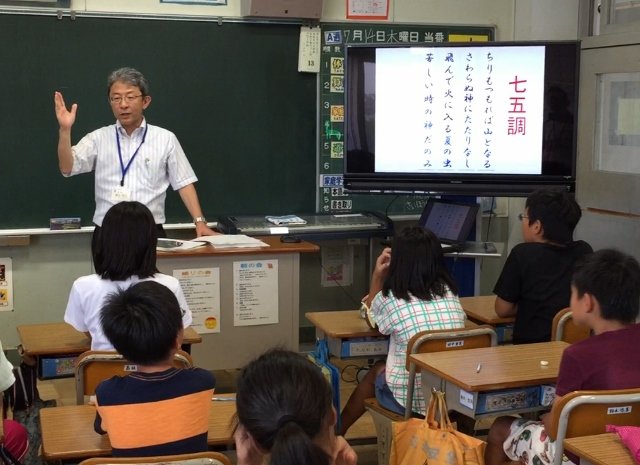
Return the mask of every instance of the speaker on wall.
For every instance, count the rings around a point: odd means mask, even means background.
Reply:
[[[322,12],[323,0],[242,0],[241,7],[241,12],[242,16],[250,17],[273,18],[291,18],[314,19],[320,19]]]

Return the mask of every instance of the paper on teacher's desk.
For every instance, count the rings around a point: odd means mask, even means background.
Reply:
[[[194,239],[194,241],[210,243],[214,248],[252,248],[269,247],[269,245],[262,241],[242,234],[235,234],[231,235],[222,235],[204,236]]]
[[[296,215],[286,215],[282,216],[266,216],[265,219],[269,222],[276,225],[303,225],[307,224],[307,221],[303,219]]]
[[[164,251],[177,251],[188,250],[205,245],[201,242],[188,241],[164,238],[158,238],[157,246],[157,250]]]

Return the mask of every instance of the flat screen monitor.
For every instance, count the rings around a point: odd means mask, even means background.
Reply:
[[[526,195],[538,188],[575,189],[576,127],[579,57],[579,42],[495,42],[445,43],[430,45],[356,45],[347,47],[345,69],[345,143],[344,184],[348,191],[383,193],[421,192],[433,194],[498,195]]]
[[[422,227],[431,230],[436,236],[442,244],[462,245],[467,239],[475,222],[477,212],[479,208],[479,204],[466,204],[429,198],[426,204],[418,224]]]

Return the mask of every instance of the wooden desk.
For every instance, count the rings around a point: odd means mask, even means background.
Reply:
[[[280,235],[273,235],[269,236],[256,236],[255,238],[266,243],[270,247],[258,248],[216,248],[208,244],[202,247],[198,247],[193,249],[178,251],[157,251],[158,258],[175,257],[214,256],[243,255],[254,255],[262,252],[279,254],[296,253],[315,253],[319,251],[319,246],[306,241],[301,241],[297,243],[284,243],[280,241]]]
[[[377,337],[382,336],[380,332],[370,328],[364,319],[360,317],[360,310],[345,310],[343,311],[309,312],[304,314],[310,322],[316,327],[316,333],[317,337],[325,337],[344,339],[360,337]]]
[[[478,405],[478,395],[482,392],[513,388],[521,388],[556,382],[562,352],[569,344],[559,341],[548,342],[522,345],[508,345],[448,352],[442,352],[411,355],[411,359],[421,368],[422,387],[425,394],[425,398],[429,398],[431,386],[445,390],[448,407],[471,417],[477,417],[475,410]],[[541,408],[537,407],[508,411],[512,413],[535,411]],[[548,366],[541,366],[540,361],[548,361]],[[477,366],[482,365],[478,373]]]
[[[489,295],[487,296],[479,296],[465,297],[459,298],[462,306],[469,319],[479,324],[488,324],[494,327],[497,333],[499,344],[512,341],[513,324],[515,321],[515,317],[499,317],[495,312],[495,295]]]
[[[317,245],[304,241],[297,243],[282,243],[279,236],[256,237],[269,245],[269,247],[257,248],[217,249],[209,245],[185,251],[158,253],[157,267],[162,273],[173,275],[176,270],[210,269],[217,268],[219,272],[220,310],[219,327],[221,332],[213,333],[202,331],[202,343],[192,348],[192,355],[195,365],[210,370],[236,369],[243,366],[269,348],[276,346],[283,346],[297,352],[299,344],[299,322],[300,318],[299,301],[300,296],[299,283],[300,253],[315,253],[320,250]],[[237,267],[247,264],[254,265],[268,260],[276,262],[277,278],[277,288],[274,287],[272,294],[278,296],[277,306],[278,320],[275,324],[259,324],[247,326],[234,326],[234,315],[236,307],[243,298],[242,291],[236,288],[235,277]],[[194,322],[193,326],[197,331],[200,325],[204,328],[204,322]]]
[[[66,322],[54,323],[19,325],[17,329],[19,339],[25,354],[38,358],[38,373],[41,378],[56,378],[73,376],[73,370],[66,367],[58,374],[46,375],[44,358],[51,358],[74,357],[90,349],[90,339],[83,333],[78,331]],[[201,342],[202,338],[193,328],[189,327],[184,330],[183,348],[189,352],[192,344]]]
[[[569,451],[580,457],[580,465],[637,465],[628,449],[622,442],[617,434],[613,433],[608,433],[590,436],[577,437],[564,440],[564,448]]]
[[[55,356],[75,354],[79,354],[90,349],[90,341],[85,334],[76,330],[70,325],[63,322],[58,323],[32,324],[17,326],[18,335],[25,354],[36,357],[41,356]],[[193,328],[189,327],[184,330],[184,343],[189,345],[202,342],[202,338]]]
[[[360,338],[374,338],[377,340],[388,339],[388,336],[383,335],[378,331],[370,328],[365,321],[360,316],[359,310],[346,310],[342,311],[308,312],[304,314],[313,324],[316,328],[316,338],[328,338],[330,353],[337,357],[346,358],[350,355],[345,355],[344,350],[344,342],[350,343],[350,340]],[[366,349],[354,356],[359,356],[386,355],[388,348],[388,343],[384,350],[379,350],[367,353]],[[466,328],[476,327],[476,324],[466,319],[465,324]],[[381,348],[382,344],[377,346]]]
[[[387,356],[388,348],[388,337],[369,327],[365,320],[361,318],[359,310],[347,310],[345,311],[308,312],[304,315],[316,326],[316,338],[321,339],[326,337],[331,355],[341,358],[362,358]]]
[[[464,310],[468,317],[480,324],[488,324],[493,326],[501,324],[511,324],[515,321],[515,317],[499,317],[495,312],[495,295],[490,295],[486,296],[461,297],[460,301]]]
[[[111,452],[111,446],[107,435],[99,435],[94,431],[95,407],[90,405],[79,405],[48,408],[41,409],[40,414],[42,437],[42,453],[44,461],[75,460],[81,460],[85,458],[99,456],[109,456]],[[233,442],[232,431],[232,420],[236,410],[236,401],[212,401],[209,416],[208,446],[225,446]]]

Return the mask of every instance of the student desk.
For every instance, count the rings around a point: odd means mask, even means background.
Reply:
[[[220,306],[219,333],[202,333],[202,343],[192,348],[192,355],[195,365],[210,370],[235,369],[243,366],[269,348],[275,346],[283,346],[294,351],[298,350],[299,338],[299,273],[301,253],[314,253],[320,251],[317,245],[304,241],[297,243],[282,243],[279,236],[256,237],[270,246],[262,248],[237,248],[217,249],[209,245],[185,251],[169,252],[158,252],[157,268],[163,273],[173,275],[175,270],[214,268],[219,268]],[[239,262],[260,261],[277,260],[277,289],[272,290],[278,293],[278,322],[274,324],[246,326],[234,326],[234,264]]]
[[[571,438],[564,440],[564,448],[569,451],[580,457],[580,465],[637,465],[628,449],[622,442],[617,434],[613,433],[603,434]]]
[[[90,350],[90,339],[83,333],[78,331],[70,325],[64,322],[54,323],[19,325],[17,329],[19,339],[25,354],[37,358],[39,365],[39,375],[42,377],[45,370],[43,366],[45,359],[75,357],[85,351]],[[200,343],[203,338],[191,327],[187,327],[184,332],[183,345],[188,352],[192,344]],[[66,376],[62,374],[47,377],[55,377]],[[65,374],[73,377],[73,372]]]
[[[42,456],[45,461],[53,461],[72,460],[79,461],[85,458],[99,456],[109,456],[111,452],[111,446],[107,435],[99,435],[94,431],[95,407],[91,405],[75,405],[67,406],[40,409],[40,417],[42,437]],[[233,442],[231,422],[236,411],[236,401],[211,401],[209,419],[208,442],[209,446],[226,446]]]
[[[475,413],[480,404],[479,396],[503,389],[535,387],[544,384],[555,383],[562,353],[569,344],[559,341],[520,345],[509,345],[454,351],[410,355],[411,359],[421,370],[422,386],[425,398],[429,398],[431,386],[444,390],[449,408],[471,417],[479,418],[485,413]],[[527,408],[509,409],[500,410],[500,413],[522,413],[540,410],[540,405]],[[485,414],[494,416],[498,410],[493,410]],[[549,362],[546,366],[541,365],[541,361]]]
[[[469,319],[479,324],[487,324],[493,326],[497,332],[499,344],[512,341],[513,324],[516,317],[499,317],[495,312],[495,295],[490,295],[486,296],[461,297],[460,300],[463,308]]]
[[[70,325],[63,322],[58,323],[32,324],[17,326],[18,335],[25,354],[36,357],[43,356],[56,356],[72,354],[79,354],[90,349],[90,341],[85,334],[76,330]],[[184,332],[184,344],[189,345],[202,342],[202,337],[191,327],[187,327]]]
[[[340,358],[382,356],[386,355],[388,351],[388,337],[375,330],[370,328],[360,314],[359,310],[347,310],[343,311],[309,312],[304,314],[316,328],[316,338],[327,338],[330,354]],[[464,326],[469,328],[478,326],[467,319]]]

